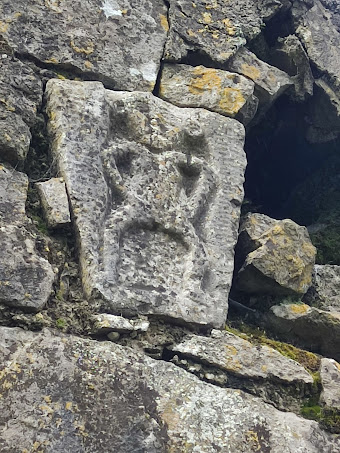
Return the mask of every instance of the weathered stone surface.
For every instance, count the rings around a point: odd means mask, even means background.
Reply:
[[[254,90],[254,83],[246,78],[237,74],[202,66],[175,65],[165,64],[162,73],[160,88],[160,97],[180,107],[201,107],[233,118],[237,118],[245,124],[249,122],[256,113],[258,101],[253,94]]]
[[[54,80],[47,84],[49,125],[53,142],[52,146],[61,174],[65,180],[79,238],[83,285],[87,298],[100,298],[104,305],[103,311],[129,316],[137,314],[155,314],[195,323],[221,326],[225,320],[227,301],[233,270],[233,250],[236,239],[240,205],[243,195],[243,175],[246,161],[243,150],[244,128],[239,122],[202,109],[184,109],[173,106],[149,94],[105,91],[100,83],[65,82]]]
[[[295,35],[291,35],[284,38],[279,38],[277,47],[276,47],[274,56],[272,59],[277,67],[279,68],[289,75],[291,80],[294,84],[294,88],[291,97],[298,102],[303,102],[313,95],[314,78],[311,70],[308,56],[299,39]]]
[[[115,331],[121,333],[136,331],[146,332],[148,329],[150,324],[147,319],[127,319],[121,316],[117,316],[109,314],[99,314],[94,316],[94,323],[93,334],[106,334]]]
[[[310,60],[317,69],[319,73],[319,77],[316,81],[316,96],[311,104],[311,110],[309,115],[309,119],[312,123],[307,135],[307,137],[311,142],[315,143],[334,139],[334,132],[339,133],[340,129],[340,36],[337,20],[334,21],[336,13],[328,2],[322,2],[314,0],[308,9],[302,9],[300,2],[294,2],[293,9],[293,18],[295,19],[296,33],[302,42]]]
[[[0,169],[0,242],[2,246],[2,251],[0,263],[0,303],[35,311],[41,309],[45,304],[52,290],[54,275],[50,264],[38,254],[35,248],[35,239],[27,230],[24,225],[26,219],[25,212],[25,206],[28,184],[27,176],[1,164]]]
[[[287,74],[279,69],[262,61],[246,48],[241,48],[227,64],[228,69],[232,71],[240,74],[252,80],[255,84],[255,96],[259,99],[260,105],[263,109],[267,108],[289,87],[294,83]]]
[[[241,256],[246,256],[245,261],[237,276],[237,288],[248,293],[277,295],[292,294],[305,294],[312,282],[312,273],[315,260],[316,250],[311,243],[306,228],[298,225],[290,219],[276,220],[262,214],[248,214],[241,225],[238,245]]]
[[[15,164],[24,160],[28,151],[31,138],[30,128],[34,122],[36,113],[42,101],[42,85],[39,79],[30,68],[11,56],[6,54],[0,54],[0,64],[1,68],[0,79],[0,159]]]
[[[36,334],[19,329],[1,328],[0,343],[1,362],[3,366],[1,374],[1,393],[6,402],[0,414],[0,448],[3,453],[11,453],[39,448],[55,453],[70,451],[77,453],[117,452],[121,453],[142,452],[154,453],[167,452],[195,452],[214,453],[218,450],[233,453],[248,453],[252,451],[269,451],[277,453],[336,451],[340,448],[339,439],[319,429],[316,422],[303,419],[291,413],[281,412],[257,398],[237,390],[219,388],[200,381],[195,377],[171,364],[146,357],[131,350],[108,342],[99,342],[72,337],[57,337],[46,331]]]
[[[266,323],[272,329],[281,337],[287,339],[296,340],[304,347],[310,350],[335,359],[340,361],[340,314],[335,312],[332,313],[309,306],[306,304],[293,304],[287,303],[285,304],[273,306],[266,317]]]
[[[210,338],[196,335],[186,337],[183,342],[171,347],[172,350],[188,356],[202,360],[206,363],[248,378],[275,379],[289,383],[298,383],[311,384],[313,381],[312,376],[300,365],[296,362],[285,357],[275,350],[265,345],[259,345],[255,346],[248,341],[228,332],[213,330]]]
[[[265,21],[287,6],[289,2],[282,0],[273,3],[272,1],[242,0],[235,2],[226,2],[222,0],[214,0],[210,1],[200,0],[195,1],[187,0],[170,0],[169,20],[170,26],[169,36],[165,50],[165,59],[178,62],[189,54],[196,52],[207,56],[219,63],[223,63],[229,58],[242,46],[260,33]]]
[[[306,295],[306,299],[309,304],[316,305],[317,307],[327,311],[333,311],[340,312],[340,266],[334,265],[315,265],[313,275],[312,285]]]
[[[320,397],[320,402],[327,407],[336,409],[340,411],[340,365],[336,361],[331,359],[323,358],[321,361],[320,374],[322,387],[322,391]]]
[[[63,68],[84,73],[91,77],[102,80],[115,89],[133,90],[137,89],[151,91],[155,84],[168,28],[167,15],[167,8],[162,0],[132,2],[128,0],[85,0],[79,1],[67,0],[63,1],[45,0],[19,0],[14,3],[10,0],[3,0],[0,5],[1,25],[1,33],[13,49],[20,54],[27,54],[47,64],[59,65]]]
[[[38,183],[36,185],[38,189],[45,218],[49,227],[51,228],[64,226],[71,223],[69,206],[65,183],[62,178],[53,178],[47,181]]]
[[[220,385],[246,390],[273,404],[279,408],[299,411],[302,396],[310,394],[313,378],[300,364],[284,356],[275,350],[265,345],[253,345],[248,341],[228,332],[213,330],[210,338],[196,335],[188,336],[180,343],[169,348],[179,356],[178,363],[194,373],[202,373],[199,364],[207,365],[206,379]],[[192,359],[194,364],[187,363],[187,359]]]

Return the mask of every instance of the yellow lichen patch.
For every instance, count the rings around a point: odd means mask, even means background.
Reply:
[[[46,63],[51,64],[58,64],[58,60],[56,58],[53,57],[51,58],[43,61]]]
[[[205,24],[211,24],[212,22],[212,18],[210,13],[206,12],[205,11],[202,15],[202,22]]]
[[[14,107],[5,99],[0,99],[0,103],[4,105],[8,111],[14,112],[16,110],[15,107]]]
[[[237,355],[237,351],[236,347],[228,345],[225,345],[225,349],[227,350],[227,354],[233,355],[233,356]]]
[[[94,51],[94,45],[90,40],[88,43],[86,47],[79,47],[75,44],[73,40],[71,39],[70,43],[70,47],[77,53],[84,53],[85,55],[89,55],[93,53]]]
[[[221,79],[217,72],[217,70],[209,68],[204,68],[199,66],[194,69],[194,76],[191,80],[189,84],[189,91],[193,94],[201,94],[205,91],[210,91],[214,89],[214,88],[218,90],[221,88]]]
[[[262,365],[261,369],[263,372],[267,372],[268,368],[266,365]]]
[[[65,409],[71,411],[72,409],[72,402],[66,402],[65,405]]]
[[[234,27],[230,19],[226,18],[222,20],[222,22],[224,25],[227,32],[229,36],[234,36],[236,32]]]
[[[252,444],[252,450],[255,451],[261,451],[261,445],[259,441],[258,434],[257,432],[250,430],[251,431],[247,431],[245,434],[247,441],[247,442]]]
[[[253,65],[250,65],[246,63],[243,63],[241,66],[241,73],[247,77],[253,80],[257,80],[261,75],[261,73],[259,69]]]
[[[289,304],[289,308],[293,313],[298,314],[302,314],[306,313],[309,309],[310,308],[308,305],[304,304]]]
[[[195,32],[193,30],[189,29],[187,31],[188,36],[192,37],[196,36]]]
[[[1,21],[0,22],[0,33],[6,33],[9,27],[9,23]]]
[[[218,6],[217,0],[212,0],[211,3],[206,5],[205,8],[205,9],[209,10],[212,9],[216,9]]]
[[[228,87],[230,88],[224,88],[221,93],[221,99],[219,103],[219,107],[228,115],[234,115],[242,108],[245,103],[245,99],[239,89]]]
[[[166,405],[164,409],[161,413],[161,416],[164,421],[167,425],[170,430],[175,430],[175,429],[178,425],[180,421],[180,419],[179,415],[173,406],[174,406],[174,402],[169,401]]]
[[[162,28],[167,32],[169,31],[169,24],[166,16],[162,14],[160,14],[160,20]]]

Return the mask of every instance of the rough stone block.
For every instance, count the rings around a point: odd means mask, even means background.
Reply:
[[[127,319],[121,316],[117,316],[109,314],[98,314],[100,315],[95,315],[93,319],[94,323],[93,334],[106,334],[114,331],[120,333],[124,333],[136,331],[137,332],[146,332],[148,329],[150,324],[147,319]]]
[[[51,265],[36,252],[35,245],[35,239],[25,226],[26,219],[25,212],[25,206],[28,184],[27,176],[11,168],[0,165],[0,241],[2,249],[0,264],[0,302],[11,306],[23,308],[32,311],[37,311],[44,306],[52,290],[54,275]]]
[[[43,63],[66,69],[85,73],[90,77],[102,80],[112,88],[117,89],[151,91],[155,84],[169,25],[167,19],[167,8],[163,0],[140,0],[136,2],[129,0],[66,0],[60,1],[48,0],[44,1],[28,0],[3,0],[0,5],[1,27],[1,35],[18,54],[26,54]]]
[[[286,295],[303,294],[308,290],[312,282],[312,273],[315,260],[316,250],[311,242],[306,228],[298,225],[290,219],[276,220],[262,214],[247,214],[241,224],[238,248],[241,257],[245,257],[245,261],[238,273],[236,283],[238,289],[247,293],[256,294]]]
[[[320,400],[322,404],[330,408],[340,410],[340,364],[332,359],[323,358],[321,361],[320,372],[321,381],[322,387],[322,391],[320,396]]]
[[[137,452],[160,453],[171,451],[213,453],[217,452],[246,453],[257,451],[276,453],[288,453],[303,452],[314,453],[339,451],[340,443],[339,438],[321,430],[315,421],[304,419],[290,412],[282,412],[258,398],[238,390],[220,388],[204,382],[172,364],[151,358],[127,348],[108,342],[101,342],[70,336],[55,336],[47,330],[39,333],[0,327],[0,361],[3,365],[1,370],[0,391],[6,403],[0,413],[0,426],[7,426],[0,433],[0,447],[2,452],[33,451],[39,447],[55,453],[76,452],[106,453],[111,452],[128,453]]]
[[[315,265],[314,268],[312,285],[306,295],[306,301],[312,305],[316,305],[317,307],[327,311],[333,311],[340,312],[340,300],[339,296],[340,292],[340,266],[336,265]]]
[[[103,310],[127,316],[139,314],[153,314],[193,323],[220,326],[224,323],[227,310],[227,301],[233,270],[234,245],[237,238],[238,221],[243,192],[244,171],[246,162],[243,149],[244,128],[238,121],[201,109],[184,109],[173,106],[147,93],[116,92],[105,90],[99,82],[69,82],[53,80],[47,84],[47,110],[50,118],[49,127],[52,140],[52,151],[66,184],[78,234],[83,285],[87,298],[97,298],[103,301]]]
[[[50,180],[36,184],[41,199],[41,203],[48,226],[52,228],[57,227],[61,227],[71,223],[68,199],[66,190],[66,186],[62,178],[52,178]]]
[[[199,107],[208,109],[229,117],[236,118],[246,124],[252,119],[256,112],[258,102],[257,98],[253,96],[254,88],[254,83],[241,75],[202,66],[175,65],[165,64],[162,73],[160,88],[160,97],[180,107]]]

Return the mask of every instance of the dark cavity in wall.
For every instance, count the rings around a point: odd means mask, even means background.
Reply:
[[[247,134],[245,146],[248,162],[246,173],[244,212],[250,211],[262,213],[277,219],[290,218],[300,224],[309,227],[311,237],[318,250],[317,262],[321,264],[340,264],[340,254],[336,245],[340,240],[340,138],[335,138],[324,143],[310,143],[305,136],[310,125],[308,114],[308,103],[300,104],[295,103],[286,96],[282,96],[267,113],[260,123],[251,128]]]

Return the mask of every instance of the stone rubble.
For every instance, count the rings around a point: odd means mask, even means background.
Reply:
[[[47,224],[51,228],[62,227],[71,223],[68,199],[66,190],[66,186],[62,178],[53,178],[44,182],[36,183],[41,200],[41,202]]]

